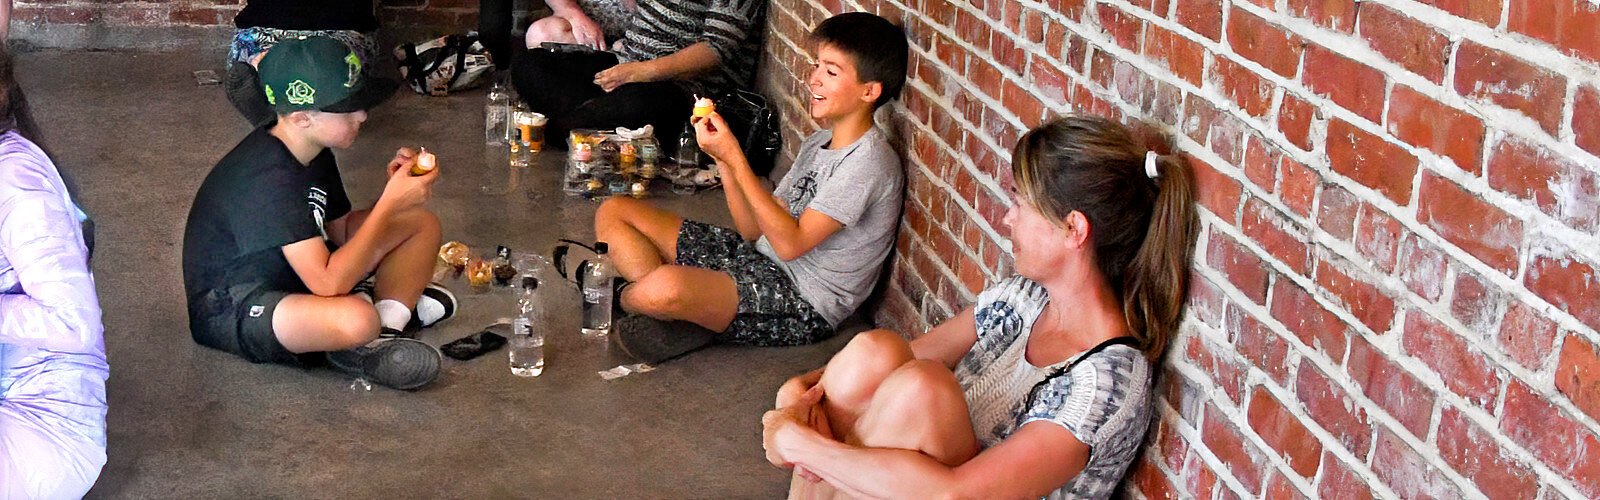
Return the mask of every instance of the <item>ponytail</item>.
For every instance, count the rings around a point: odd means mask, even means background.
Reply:
[[[1151,358],[1159,357],[1178,328],[1188,293],[1188,281],[1198,226],[1193,200],[1194,194],[1191,171],[1176,155],[1156,156],[1156,198],[1143,242],[1130,262],[1122,289],[1123,316],[1130,330],[1140,339],[1141,349]]]

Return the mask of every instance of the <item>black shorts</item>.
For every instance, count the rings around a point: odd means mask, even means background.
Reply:
[[[772,260],[758,251],[753,243],[746,241],[733,229],[685,220],[680,229],[677,241],[677,264],[724,272],[733,277],[739,297],[735,319],[719,340],[734,343],[762,346],[789,346],[815,343],[833,335],[834,329],[801,295],[790,277]]]
[[[225,291],[216,291],[203,298],[198,309],[191,307],[191,333],[196,343],[238,355],[254,363],[276,363],[300,366],[319,365],[323,357],[314,353],[292,353],[276,337],[273,327],[273,317],[279,303],[286,297],[299,292],[276,290],[261,284],[234,285]]]

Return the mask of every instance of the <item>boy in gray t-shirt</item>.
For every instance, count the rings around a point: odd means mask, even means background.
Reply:
[[[717,161],[735,228],[726,228],[688,220],[635,199],[613,197],[601,206],[596,215],[596,236],[608,244],[618,271],[628,283],[620,289],[619,304],[629,314],[617,319],[617,339],[625,352],[645,362],[659,362],[717,340],[754,345],[801,345],[824,339],[867,298],[894,240],[905,182],[899,158],[875,126],[873,111],[897,96],[904,84],[908,46],[903,30],[871,13],[846,13],[825,20],[814,30],[816,65],[808,79],[810,116],[828,128],[806,139],[791,170],[770,193],[755,175],[723,119],[715,113],[694,121],[701,149]]]

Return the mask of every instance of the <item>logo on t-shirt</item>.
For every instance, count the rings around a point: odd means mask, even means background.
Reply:
[[[815,171],[811,171],[795,182],[788,208],[792,216],[799,217],[800,214],[815,196],[818,189],[818,184]]]
[[[318,187],[313,186],[308,189],[307,198],[307,202],[310,208],[311,216],[320,233],[324,240],[330,239],[325,226],[325,216],[327,200],[327,192]]]

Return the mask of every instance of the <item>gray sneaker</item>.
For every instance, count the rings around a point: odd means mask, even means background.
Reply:
[[[619,347],[627,355],[643,363],[656,364],[684,355],[707,346],[714,342],[718,334],[694,323],[685,321],[663,321],[640,314],[629,314],[616,320],[614,336]]]
[[[441,353],[433,346],[417,340],[405,338],[384,338],[362,347],[325,353],[329,363],[339,371],[366,379],[377,384],[400,390],[415,390],[437,379],[442,361]]]

